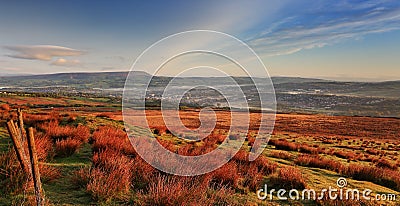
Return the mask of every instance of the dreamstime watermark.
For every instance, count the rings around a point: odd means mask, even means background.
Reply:
[[[321,200],[325,199],[330,200],[356,200],[379,201],[396,201],[396,194],[387,193],[383,193],[372,195],[373,190],[367,189],[361,189],[363,190],[347,188],[347,180],[341,176],[337,181],[337,187],[331,187],[322,189],[319,191],[312,189],[305,189],[301,190],[295,189],[288,190],[284,189],[272,189],[268,190],[267,184],[264,185],[264,188],[262,188],[257,191],[257,195],[258,199],[263,200],[273,200],[275,196],[279,200],[317,200]]]
[[[155,43],[148,48],[137,58],[130,71],[126,80],[123,94],[122,109],[125,127],[131,142],[138,154],[147,162],[154,167],[167,173],[184,176],[194,176],[213,171],[226,163],[239,151],[247,136],[250,125],[250,110],[258,110],[260,115],[255,124],[257,128],[253,128],[255,140],[249,154],[249,160],[253,161],[261,154],[266,145],[273,130],[275,119],[276,102],[274,88],[266,68],[262,61],[250,47],[235,37],[221,32],[205,30],[194,30],[171,35]],[[226,136],[235,135],[234,139],[227,138],[215,149],[204,154],[195,156],[187,156],[178,154],[163,147],[152,132],[147,119],[147,107],[150,100],[159,101],[164,125],[171,134],[187,141],[200,141],[212,133],[217,121],[217,116],[212,106],[204,107],[199,112],[200,127],[193,129],[187,128],[182,121],[180,115],[181,102],[190,98],[211,104],[216,99],[223,99],[230,111],[230,119],[229,130]],[[209,92],[201,97],[196,97],[187,94],[194,90],[207,88]],[[196,74],[211,77],[217,76],[218,78],[199,79],[195,78],[183,78],[191,75]],[[209,95],[211,91],[219,94],[218,98]],[[156,78],[164,74],[171,78]],[[144,74],[140,71],[147,71],[149,75]]]

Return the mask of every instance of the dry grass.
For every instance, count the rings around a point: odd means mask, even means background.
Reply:
[[[300,155],[299,157],[295,159],[294,163],[301,166],[309,167],[313,167],[318,168],[325,169],[337,172],[342,172],[344,168],[344,165],[341,165],[343,164],[339,162],[331,159],[329,159],[314,155]]]
[[[398,164],[390,162],[389,160],[382,158],[378,160],[375,163],[376,167],[382,168],[386,168],[388,169],[395,170],[395,172],[398,168]]]
[[[373,182],[373,183],[381,185],[395,190],[400,191],[400,172],[389,169],[382,168],[357,164],[350,164],[343,173],[344,174],[357,180]]]
[[[55,180],[61,177],[61,173],[60,169],[55,167],[43,164],[40,164],[39,167],[39,169],[41,177],[42,182],[47,183]]]
[[[294,189],[305,189],[306,187],[306,183],[304,178],[303,175],[299,169],[295,167],[288,166],[286,167],[280,168],[278,174],[272,177],[271,177],[270,181],[275,187],[289,190]]]
[[[385,168],[372,166],[353,163],[347,166],[337,161],[317,156],[301,155],[295,161],[296,164],[302,166],[320,168],[330,170],[357,180],[366,181],[372,182],[395,190],[400,191],[400,172],[396,170]]]
[[[133,161],[127,157],[113,150],[105,150],[94,154],[93,159],[93,167],[90,171],[89,178],[86,188],[95,200],[107,202],[115,198],[120,199],[125,199],[129,192],[131,184],[132,176],[131,172],[133,165]]]
[[[0,191],[1,191],[6,194],[16,194],[24,192],[28,185],[27,178],[27,176],[23,173],[21,168],[17,160],[15,153],[13,149],[12,149],[7,152],[0,155]]]
[[[80,125],[76,127],[70,126],[59,126],[59,122],[56,120],[49,121],[51,122],[40,124],[39,127],[54,141],[61,140],[70,138],[77,139],[82,142],[87,142],[90,136],[90,131],[88,127],[86,126]]]
[[[133,147],[130,142],[126,133],[120,129],[118,129],[114,127],[109,126],[105,126],[103,127],[99,127],[98,130],[93,133],[93,151],[97,152],[103,150],[108,149],[112,149],[120,152],[126,155],[136,155],[136,153],[133,148]]]
[[[68,139],[57,140],[55,144],[55,151],[57,156],[62,157],[66,157],[70,156],[79,150],[80,147],[82,143],[80,140],[71,138],[66,138]]]
[[[229,187],[236,187],[238,186],[240,175],[239,177],[237,165],[235,162],[228,162],[228,163],[224,165],[216,170],[212,172],[212,181],[218,184],[223,185]]]
[[[288,152],[284,151],[278,151],[274,150],[270,152],[269,155],[271,157],[277,158],[280,159],[289,160],[293,159],[293,155]]]
[[[206,175],[195,177],[181,177],[175,176],[157,175],[147,189],[147,192],[141,191],[138,195],[137,204],[142,205],[168,206],[183,205],[239,205],[231,198],[234,193],[235,192],[231,190],[219,185],[218,188],[209,188],[210,179],[208,175]]]
[[[48,159],[52,159],[54,155],[53,143],[49,137],[49,136],[46,135],[42,133],[36,133],[35,131],[35,143],[37,152],[37,156],[39,160],[39,161],[43,162],[47,160]]]
[[[274,145],[276,149],[280,150],[293,151],[298,151],[299,146],[295,143],[291,142],[288,142],[288,141],[284,139],[279,139],[281,140],[270,140],[269,143],[270,145]]]
[[[11,110],[11,108],[9,104],[2,104],[1,106],[0,104],[0,109],[6,112],[9,112],[7,111]]]
[[[203,205],[208,202],[207,198],[207,182],[201,182],[193,178],[177,177],[171,176],[157,175],[150,184],[147,190],[147,193],[142,192],[138,194],[139,204],[146,205],[160,205],[158,206],[167,205]]]

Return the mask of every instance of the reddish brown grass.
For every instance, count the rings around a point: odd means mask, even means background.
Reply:
[[[272,157],[280,159],[289,160],[293,159],[293,155],[288,152],[284,151],[279,151],[273,150],[275,151],[271,151],[269,154],[270,157]]]
[[[270,145],[274,145],[276,149],[281,150],[293,151],[297,151],[299,147],[296,143],[290,142],[287,141],[287,140],[281,139],[283,140],[270,140],[269,143]]]
[[[15,153],[13,149],[12,149],[7,152],[2,154],[0,154],[0,175],[1,179],[0,184],[0,191],[3,193],[20,193],[24,192],[28,185],[27,181],[27,177],[23,172],[17,160]]]
[[[339,198],[335,200],[329,199],[327,194],[325,194],[323,199],[319,200],[319,198],[316,202],[316,204],[319,206],[361,206],[359,205],[366,206],[372,206],[376,205],[373,201],[361,200],[363,199],[358,200],[344,199],[346,198],[341,199]]]
[[[379,160],[375,162],[375,165],[380,168],[385,168],[393,170],[397,170],[398,169],[398,165],[395,163],[391,163],[389,160],[382,158],[380,159]]]
[[[85,188],[89,182],[90,172],[90,168],[84,167],[81,168],[76,170],[72,173],[71,177],[71,181],[73,185],[79,188]]]
[[[39,125],[40,128],[45,131],[46,135],[50,136],[53,140],[54,141],[60,140],[63,139],[72,138],[80,140],[82,142],[87,142],[89,138],[90,134],[90,129],[86,126],[80,125],[76,127],[70,126],[59,126],[59,122],[56,120],[52,120],[51,122],[45,123]]]
[[[252,164],[252,165],[248,167],[246,172],[244,175],[243,183],[242,183],[244,187],[248,187],[251,191],[255,191],[259,189],[263,180],[263,175],[259,172],[258,167],[254,164]]]
[[[44,164],[40,164],[39,167],[40,174],[41,176],[41,180],[45,183],[51,182],[61,177],[61,173],[60,169],[49,165]]]
[[[250,163],[250,165],[254,165],[253,164],[257,167],[259,172],[263,175],[267,175],[271,174],[275,172],[277,168],[277,163],[273,162],[269,160],[264,156],[259,156],[257,159]]]
[[[129,192],[131,184],[132,176],[131,172],[133,164],[132,160],[125,156],[113,150],[108,149],[100,152],[95,153],[93,157],[93,167],[90,172],[89,179],[86,189],[92,196],[95,200],[108,202],[107,201],[115,198],[118,199],[124,199]]]
[[[299,152],[303,153],[312,154],[318,154],[320,153],[320,149],[318,148],[313,147],[306,145],[300,145],[298,148]]]
[[[333,152],[333,156],[334,155],[340,158],[350,160],[355,160],[357,156],[354,152],[350,151],[345,151],[337,150]]]
[[[395,190],[400,191],[400,172],[389,169],[380,168],[376,167],[357,164],[350,164],[342,173],[357,180],[365,181],[369,181]]]
[[[144,205],[167,205],[165,206],[174,205],[209,205],[210,200],[207,199],[207,192],[208,188],[207,183],[209,180],[202,181],[198,178],[181,177],[171,176],[157,175],[149,186],[148,189],[147,194],[143,192],[139,192],[138,199],[139,204]]]
[[[218,184],[219,184],[230,187],[237,187],[238,185],[239,179],[240,177],[238,173],[237,164],[234,162],[228,162],[228,163],[224,165],[216,170],[212,172],[212,181]]]
[[[296,164],[302,166],[309,167],[313,167],[318,168],[325,169],[337,172],[341,172],[344,168],[344,165],[341,163],[337,161],[325,158],[319,157],[321,156],[307,155],[301,155],[293,162]]]
[[[306,183],[304,178],[301,172],[298,168],[289,166],[281,168],[276,176],[271,177],[271,180],[270,180],[273,185],[278,187],[281,188],[290,190],[291,189],[302,189],[306,188]]]
[[[11,108],[8,104],[2,104],[0,107],[0,109],[6,111],[6,112],[12,109]]]
[[[73,134],[73,138],[78,139],[82,142],[84,143],[88,142],[90,135],[90,131],[89,127],[81,125],[79,125],[74,129]]]
[[[43,162],[47,160],[47,158],[51,158],[50,159],[54,156],[53,144],[50,138],[42,133],[35,133],[35,143],[37,152],[37,156],[39,160],[39,161]]]
[[[136,153],[133,148],[133,147],[130,142],[127,135],[123,130],[119,129],[110,126],[107,126],[103,127],[98,128],[98,130],[93,133],[93,141],[94,139],[93,147],[93,151],[97,152],[106,149],[112,149],[120,152],[126,155],[135,155]]]
[[[56,155],[62,157],[66,157],[70,156],[79,150],[79,149],[81,145],[81,141],[77,139],[68,138],[68,139],[57,140],[55,144],[55,151]]]
[[[135,189],[145,189],[149,184],[151,182],[154,180],[154,176],[159,172],[155,168],[146,162],[139,156],[135,156],[133,160],[133,168],[131,172],[132,174],[132,183]]]

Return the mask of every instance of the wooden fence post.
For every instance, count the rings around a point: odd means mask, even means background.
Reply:
[[[19,109],[17,110],[18,116],[18,124],[15,124],[13,120],[7,121],[7,128],[10,135],[12,139],[14,147],[17,157],[22,169],[28,177],[28,181],[31,185],[33,179],[33,183],[34,189],[36,202],[37,206],[45,205],[45,198],[40,178],[39,165],[34,137],[33,129],[31,126],[28,130],[28,137],[24,128],[22,111]],[[28,149],[28,152],[25,150]],[[29,158],[27,157],[29,154]]]
[[[28,131],[28,136],[27,141],[28,139],[28,145],[31,163],[33,182],[34,180],[34,186],[36,201],[38,206],[44,205],[44,197],[41,183],[40,176],[38,161],[34,137],[33,129],[31,126]]]
[[[18,132],[15,127],[14,122],[11,120],[7,122],[7,128],[10,135],[12,139],[14,147],[18,160],[20,163],[21,167],[28,176],[31,172],[30,171],[30,166],[28,162],[28,160],[24,151],[22,142],[20,140]]]
[[[17,112],[18,120],[20,132],[21,134],[21,140],[24,145],[24,141],[25,142],[27,137],[26,132],[24,128],[24,124],[22,111],[19,107],[17,110]]]

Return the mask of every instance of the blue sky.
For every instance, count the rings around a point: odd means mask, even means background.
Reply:
[[[196,29],[214,30],[230,34],[244,41],[260,56],[272,76],[291,76],[314,77],[344,80],[375,81],[400,79],[400,2],[396,0],[377,0],[373,1],[349,0],[310,0],[234,1],[181,1],[12,1],[2,2],[0,9],[0,74],[30,74],[83,71],[127,71],[142,51],[155,42],[169,35],[179,32]]]

